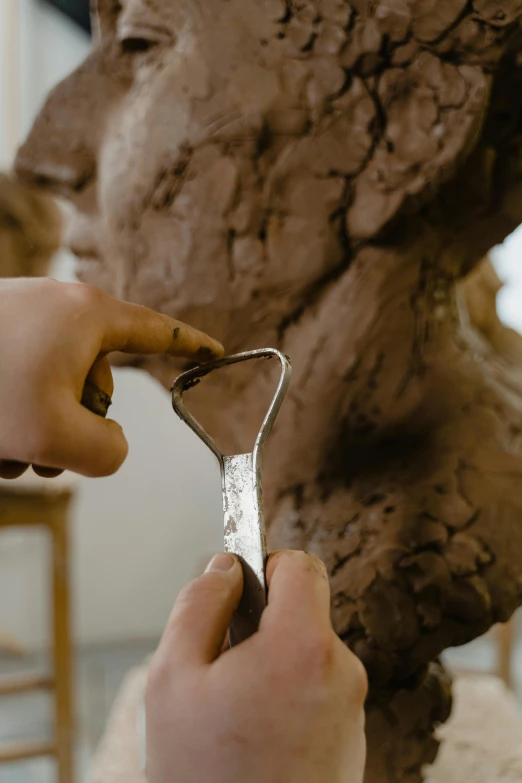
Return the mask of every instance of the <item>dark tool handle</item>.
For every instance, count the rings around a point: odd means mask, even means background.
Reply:
[[[229,631],[229,638],[231,647],[235,646],[248,638],[258,631],[261,617],[266,605],[266,582],[261,583],[257,575],[250,565],[243,558],[239,557],[242,565],[244,581],[244,587],[242,597],[237,610],[233,617]]]
[[[81,401],[81,404],[86,408],[95,414],[104,418],[107,417],[109,407],[112,403],[111,397],[105,392],[94,384],[87,382],[85,385]]]

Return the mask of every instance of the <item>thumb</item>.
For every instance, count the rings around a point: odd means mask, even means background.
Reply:
[[[262,617],[261,629],[273,628],[278,634],[291,633],[294,638],[302,638],[320,628],[331,630],[330,607],[330,590],[326,568],[323,562],[316,556],[302,551],[282,550],[271,555],[267,565],[267,581],[269,586],[268,605]]]
[[[157,662],[164,661],[168,668],[187,665],[212,663],[220,654],[230,623],[239,603],[243,588],[243,574],[240,562],[233,554],[218,553],[211,561],[204,574],[185,586],[178,597],[157,652]]]

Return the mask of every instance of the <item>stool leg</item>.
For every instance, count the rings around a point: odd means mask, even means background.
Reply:
[[[69,556],[67,514],[67,508],[60,510],[53,526],[53,611],[54,633],[54,665],[56,696],[56,749],[59,783],[73,783],[74,773],[74,723],[72,689],[72,658],[69,611]]]
[[[512,685],[512,673],[511,662],[513,642],[514,632],[514,623],[512,619],[506,623],[497,626],[498,669],[498,675],[506,684],[510,689]]]

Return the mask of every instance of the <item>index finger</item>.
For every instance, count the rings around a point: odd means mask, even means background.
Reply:
[[[198,362],[205,362],[224,356],[224,349],[221,344],[204,333],[186,324],[137,304],[123,302],[109,297],[109,303],[106,309],[106,323],[102,344],[102,352],[107,353],[114,351],[136,354],[147,355],[166,353],[170,355],[192,359]]]
[[[298,636],[301,631],[320,626],[331,631],[330,608],[330,589],[326,569],[323,562],[315,556],[301,551],[284,550],[271,555],[267,564],[268,604],[261,618],[261,628],[277,627],[287,633],[289,628]]]

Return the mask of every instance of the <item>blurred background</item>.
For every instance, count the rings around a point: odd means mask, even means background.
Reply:
[[[129,459],[115,478],[94,481],[79,479],[70,489],[72,496],[69,517],[71,544],[70,556],[73,638],[76,651],[75,700],[78,723],[77,780],[83,780],[88,761],[103,732],[106,717],[127,669],[141,662],[155,646],[179,588],[200,569],[209,555],[222,547],[222,521],[219,473],[212,454],[178,422],[171,410],[168,394],[147,376],[134,370],[115,370],[116,390],[112,415],[124,426],[131,448]],[[49,90],[81,62],[90,48],[88,0],[0,0],[0,171],[9,171],[17,148]],[[45,667],[52,640],[51,561],[48,531],[15,527],[0,531],[0,673],[31,673]],[[0,739],[10,743],[52,736],[52,711],[46,694],[27,693],[0,698]],[[522,332],[522,228],[491,254],[498,274],[505,283],[497,301],[502,321]],[[499,637],[491,634],[445,656],[457,668],[493,671],[499,666]],[[52,760],[31,759],[0,766],[0,783],[50,783],[57,780]],[[510,646],[512,685],[522,696],[522,649],[514,626],[511,640],[504,636],[504,651]],[[50,275],[61,280],[73,280],[72,259],[61,250],[53,258]],[[183,474],[172,468],[183,458]]]

